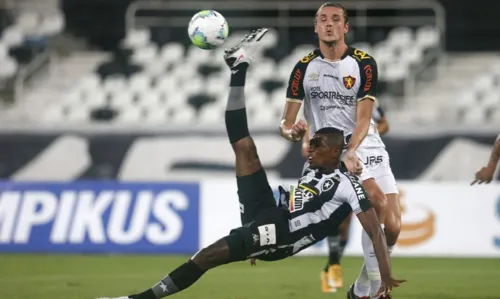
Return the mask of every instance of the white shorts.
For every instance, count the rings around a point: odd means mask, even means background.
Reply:
[[[361,181],[373,178],[385,194],[399,193],[395,178],[391,170],[389,156],[385,148],[367,149],[358,148],[356,152],[358,156],[362,162],[363,169],[361,175],[359,176]]]

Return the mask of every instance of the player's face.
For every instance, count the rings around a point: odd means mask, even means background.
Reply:
[[[308,161],[312,168],[325,167],[331,166],[338,156],[339,150],[340,149],[330,146],[327,141],[327,137],[322,135],[314,135],[310,142]]]
[[[315,31],[318,35],[319,41],[326,43],[335,43],[344,40],[344,36],[348,31],[348,25],[345,21],[343,14],[343,9],[336,7],[324,7],[319,13],[316,18],[316,22]]]

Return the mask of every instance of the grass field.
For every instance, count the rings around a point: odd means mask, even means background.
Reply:
[[[0,255],[0,298],[19,299],[91,299],[101,296],[114,296],[137,292],[149,287],[178,265],[186,260],[186,257],[139,256],[81,256],[31,255]],[[319,270],[325,262],[324,258],[312,258],[297,257],[283,261],[272,263],[258,262],[257,267],[251,267],[245,262],[220,267],[209,272],[188,290],[173,297],[180,299],[232,298],[236,299],[333,298],[345,298],[345,288],[334,294],[324,294],[320,292],[319,279]],[[500,259],[420,259],[399,258],[392,261],[396,278],[407,278],[408,282],[394,291],[394,298],[437,299],[473,298],[475,299],[500,298]],[[347,285],[355,279],[361,264],[361,258],[344,258],[344,275]]]

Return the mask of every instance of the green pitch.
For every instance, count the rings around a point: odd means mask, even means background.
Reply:
[[[0,255],[0,298],[17,299],[91,299],[101,296],[117,296],[140,291],[152,285],[176,266],[185,261],[187,257],[156,256],[75,256],[37,255]],[[257,267],[252,267],[246,262],[223,266],[210,272],[189,289],[172,297],[180,299],[230,299],[285,299],[345,298],[345,288],[334,294],[324,294],[320,292],[319,270],[325,262],[325,258],[312,258],[297,257],[283,261],[274,263],[258,262]],[[392,261],[396,278],[405,278],[409,281],[394,291],[394,298],[423,299],[442,299],[473,298],[477,299],[500,298],[500,259],[408,259],[399,258]],[[355,279],[361,264],[361,258],[344,258],[344,277],[347,285]]]

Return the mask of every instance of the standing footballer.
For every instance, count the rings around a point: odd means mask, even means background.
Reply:
[[[398,189],[390,166],[388,154],[372,119],[378,76],[376,60],[365,52],[348,46],[345,42],[344,37],[349,28],[347,12],[340,4],[326,3],[319,8],[315,17],[315,28],[319,41],[319,48],[303,58],[297,63],[291,74],[287,91],[287,101],[280,127],[281,136],[295,142],[301,141],[306,132],[306,125],[304,121],[295,122],[303,101],[304,103],[304,114],[310,129],[310,134],[324,127],[333,127],[341,130],[345,133],[347,146],[344,151],[343,160],[350,173],[359,175],[363,185],[383,224],[390,252],[399,235],[401,224]],[[375,298],[389,297],[392,295],[379,293],[381,281],[379,267],[373,253],[373,247],[367,235],[363,232],[362,239],[365,261],[360,275],[348,292],[349,298],[360,298],[368,296]],[[361,161],[369,161],[368,165],[364,165]]]

